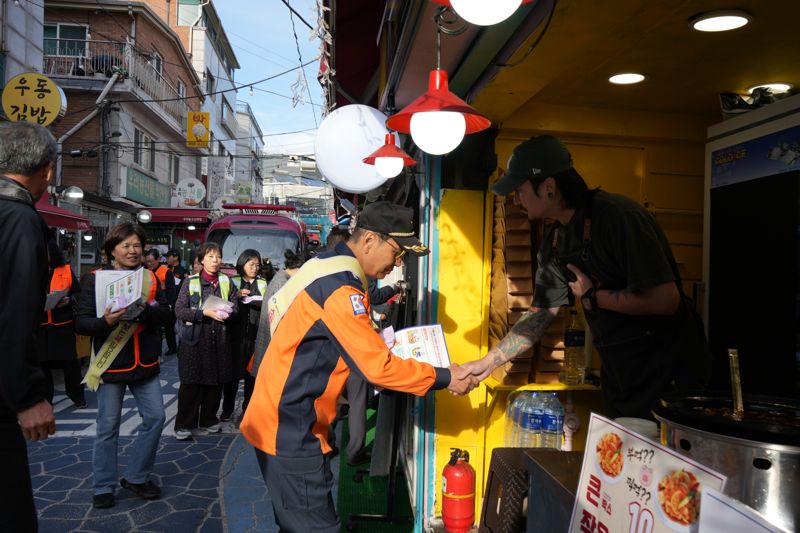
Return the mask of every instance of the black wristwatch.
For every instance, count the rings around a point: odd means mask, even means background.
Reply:
[[[595,288],[591,286],[581,297],[581,303],[585,309],[583,310],[595,311],[599,309],[599,306],[597,301]]]

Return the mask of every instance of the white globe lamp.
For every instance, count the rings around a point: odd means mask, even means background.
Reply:
[[[418,112],[413,114],[410,121],[410,133],[416,145],[425,152],[434,155],[442,155],[450,152],[460,144],[465,134],[466,128],[466,122],[463,114],[458,112],[442,111],[432,111],[430,112]]]
[[[453,10],[462,18],[466,21],[474,25],[487,26],[499,23],[510,17],[519,7],[522,3],[522,0],[450,0]]]

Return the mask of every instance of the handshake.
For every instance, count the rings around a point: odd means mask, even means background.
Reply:
[[[493,360],[488,353],[485,357],[459,365],[454,363],[450,364],[451,380],[448,389],[452,394],[459,395],[463,395],[468,393],[476,387],[482,380],[486,378],[497,365],[493,364]]]

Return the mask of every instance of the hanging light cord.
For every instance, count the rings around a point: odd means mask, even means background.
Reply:
[[[436,9],[433,17],[433,21],[436,27],[436,39],[435,43],[436,57],[436,69],[441,71],[441,33],[452,36],[457,36],[463,34],[469,26],[465,21],[459,26],[455,26],[459,19],[457,15],[447,7],[443,6]]]
[[[549,27],[558,3],[558,0],[553,0],[552,6],[544,27],[535,40],[525,52],[523,56],[518,60],[513,62],[496,64],[496,66],[500,68],[508,68],[517,66],[527,59],[545,35]]]

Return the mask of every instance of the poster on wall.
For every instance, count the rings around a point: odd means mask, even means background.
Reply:
[[[195,178],[187,178],[179,181],[175,189],[175,195],[173,198],[173,207],[188,208],[198,207],[206,197],[206,189],[202,182]]]
[[[713,151],[711,155],[711,187],[719,187],[800,169],[800,125],[747,141]]]
[[[233,196],[236,203],[251,203],[252,195],[252,183],[248,181],[235,181],[233,187]]]
[[[698,531],[703,492],[707,488],[722,490],[727,480],[725,476],[603,417],[593,413],[590,418],[586,446],[576,500],[571,519],[570,533],[594,532],[599,533],[626,531],[641,533],[657,533],[666,532],[693,533]]]

